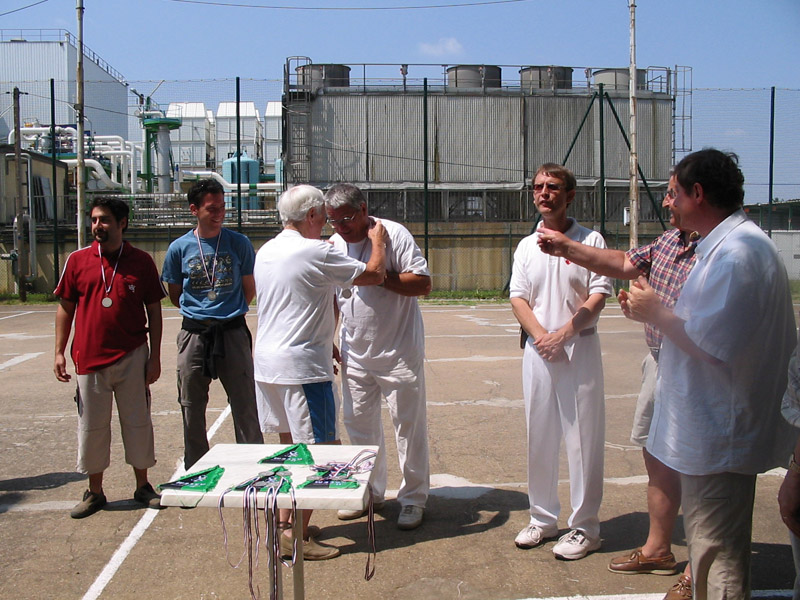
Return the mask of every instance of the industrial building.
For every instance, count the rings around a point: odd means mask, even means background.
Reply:
[[[545,162],[565,163],[580,180],[572,214],[582,221],[594,224],[603,220],[621,221],[628,197],[629,153],[625,133],[629,118],[628,69],[577,69],[561,66],[431,65],[396,65],[401,77],[371,77],[370,72],[387,68],[383,65],[318,64],[305,57],[288,58],[284,72],[284,165],[286,184],[309,183],[323,188],[340,181],[352,182],[367,191],[375,213],[404,221],[423,221],[423,192],[427,165],[428,218],[434,221],[517,221],[530,219],[532,208],[526,189],[537,166]],[[673,123],[688,116],[675,114],[680,69],[656,68],[640,69],[637,76],[639,164],[650,187],[664,190],[677,147]],[[656,221],[659,210],[643,200],[641,221]],[[426,84],[421,74],[434,71]],[[606,192],[605,204],[600,202],[601,190]],[[600,102],[601,87],[608,100]]]
[[[65,30],[4,30],[0,31],[0,82],[19,82],[18,86],[25,95],[21,100],[23,124],[37,125],[51,122],[50,79],[54,80],[56,98],[62,100],[55,105],[55,122],[60,125],[75,125],[76,117],[73,107],[77,99],[76,67],[77,59],[77,39]],[[85,132],[128,137],[127,109],[128,105],[128,87],[124,77],[93,51],[84,45],[85,113]],[[0,138],[5,140],[14,127],[10,96],[2,94],[0,98]]]

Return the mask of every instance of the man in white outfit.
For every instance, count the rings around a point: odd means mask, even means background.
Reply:
[[[372,259],[366,264],[350,257],[319,238],[326,221],[323,193],[312,186],[300,185],[289,189],[281,195],[277,206],[285,229],[280,234],[262,246],[256,256],[254,269],[258,314],[258,330],[253,354],[257,404],[261,429],[264,433],[278,433],[281,443],[340,444],[336,429],[336,401],[333,389],[333,341],[335,326],[334,297],[337,287],[376,285],[384,281],[384,228],[377,221],[367,233]],[[303,536],[303,555],[306,560],[324,560],[339,555],[338,548],[318,544],[312,539],[319,530],[308,526],[311,511],[304,511]],[[284,533],[280,540],[283,555],[292,555],[290,511],[281,508],[280,517]]]
[[[597,321],[606,299],[613,292],[610,280],[560,257],[549,256],[538,249],[538,231],[521,241],[515,253],[510,288],[512,311],[527,335],[523,359],[523,388],[528,436],[528,488],[530,507],[530,522],[515,539],[516,546],[524,549],[532,548],[557,535],[560,507],[558,497],[559,446],[563,435],[568,459],[572,513],[568,521],[569,530],[552,549],[557,558],[578,560],[601,546],[598,513],[603,493],[604,409],[604,384]],[[533,181],[534,203],[542,218],[541,226],[556,230],[581,243],[604,248],[605,242],[600,234],[581,226],[565,214],[575,195],[576,179],[569,169],[549,162],[539,168]]]
[[[429,491],[429,469],[424,372],[424,328],[416,297],[430,293],[431,280],[426,261],[409,231],[400,224],[383,219],[388,236],[385,257],[385,279],[380,286],[343,287],[338,297],[341,318],[342,391],[344,422],[352,444],[380,445],[374,484],[375,503],[378,508],[383,504],[387,483],[387,470],[381,412],[381,396],[385,398],[393,422],[400,466],[403,478],[397,494],[401,509],[397,524],[400,529],[414,529],[421,524]],[[328,218],[337,233],[331,239],[335,247],[363,262],[372,256],[367,235],[373,219],[369,217],[366,200],[358,188],[349,184],[336,184],[325,194]],[[346,520],[363,516],[363,511],[339,511],[339,519]]]

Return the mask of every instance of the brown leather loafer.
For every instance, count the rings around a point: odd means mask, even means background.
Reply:
[[[642,548],[635,548],[631,553],[613,558],[608,566],[608,570],[614,573],[623,574],[644,574],[673,575],[678,572],[676,559],[672,553],[659,557],[645,557],[642,553]]]
[[[692,592],[692,578],[684,574],[683,574],[675,584],[670,589],[666,594],[663,600],[692,600],[693,597]]]

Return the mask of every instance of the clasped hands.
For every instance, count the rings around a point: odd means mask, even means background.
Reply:
[[[547,332],[542,335],[535,338],[533,343],[537,351],[541,357],[550,362],[555,362],[567,359],[567,355],[564,349],[564,345],[566,341],[564,335],[559,332]]]

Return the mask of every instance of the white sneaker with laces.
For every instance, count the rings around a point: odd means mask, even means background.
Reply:
[[[397,527],[402,530],[411,530],[420,526],[422,522],[424,513],[423,507],[411,505],[408,505],[403,507],[397,522]]]
[[[558,543],[553,547],[553,552],[556,557],[567,560],[575,560],[583,558],[590,552],[597,550],[601,547],[601,540],[589,538],[582,530],[574,529],[559,538]]]
[[[515,539],[515,544],[518,548],[525,549],[531,549],[541,544],[548,539],[556,537],[558,533],[557,527],[545,528],[534,524],[530,524],[519,532]]]

